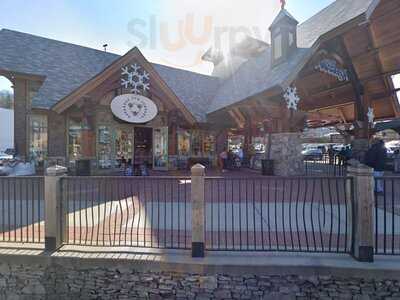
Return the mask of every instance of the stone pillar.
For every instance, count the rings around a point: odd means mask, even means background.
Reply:
[[[61,199],[61,192],[60,179],[67,173],[67,169],[65,167],[57,166],[52,166],[47,169],[44,183],[45,195],[44,193],[45,205],[45,247],[46,251],[54,251],[59,248],[62,244],[65,233],[67,220],[62,210]]]
[[[274,175],[279,176],[301,176],[305,173],[302,154],[301,155],[302,147],[302,140],[300,131],[295,133],[275,133],[271,134],[271,144],[270,159],[274,161]]]
[[[374,258],[374,233],[373,220],[374,198],[374,184],[373,169],[370,168],[362,164],[355,160],[351,160],[348,169],[348,174],[353,180],[353,189],[352,194],[354,198],[353,217],[354,215],[353,224],[354,229],[353,231],[354,237],[353,250],[353,254],[356,259],[362,262],[373,262]]]
[[[191,169],[191,190],[192,212],[192,257],[204,257],[205,247],[205,178],[205,167],[200,164],[195,164]]]
[[[361,162],[363,162],[365,155],[368,150],[369,146],[369,139],[367,138],[357,138],[356,136],[352,142],[352,151],[353,159],[355,159]]]

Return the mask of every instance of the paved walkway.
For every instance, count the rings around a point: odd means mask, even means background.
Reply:
[[[31,249],[21,248],[22,245],[16,245],[12,248],[6,248],[0,242],[0,262],[21,264],[25,262],[32,264],[39,264],[44,265],[54,263],[85,266],[94,266],[98,265],[114,267],[122,265],[143,271],[148,270],[155,272],[159,271],[168,272],[184,271],[188,273],[199,274],[236,274],[291,275],[298,274],[302,276],[320,275],[343,276],[347,278],[353,277],[361,277],[365,279],[378,279],[398,278],[400,274],[400,260],[393,256],[375,256],[375,263],[360,263],[347,254],[288,253],[276,252],[259,253],[251,252],[206,252],[206,258],[191,258],[190,251],[180,250],[152,249],[145,248],[139,249],[133,249],[129,247],[119,247],[115,248],[103,247],[95,247],[65,246],[55,253],[45,253],[37,246],[31,247]]]

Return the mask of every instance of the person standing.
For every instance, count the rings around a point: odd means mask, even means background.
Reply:
[[[335,153],[335,149],[334,151],[333,145],[330,145],[328,149],[329,164],[332,165],[334,165]]]
[[[384,144],[383,140],[378,139],[374,141],[374,142],[366,154],[365,161],[366,165],[374,169],[374,176],[376,184],[375,185],[375,193],[384,193],[384,184],[381,178],[384,174],[385,167],[387,155],[387,151]]]

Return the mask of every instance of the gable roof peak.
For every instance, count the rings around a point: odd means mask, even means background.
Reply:
[[[284,23],[288,24],[292,24],[292,25],[296,26],[300,23],[284,8],[282,8],[272,23],[269,28],[269,30],[271,30],[277,26]]]

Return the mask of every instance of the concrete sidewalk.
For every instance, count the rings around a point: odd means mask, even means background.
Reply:
[[[105,247],[94,247],[64,246],[59,251],[52,253],[46,253],[39,247],[33,247],[29,249],[18,247],[21,245],[16,245],[12,248],[0,248],[0,264],[3,263],[51,265],[55,264],[85,266],[97,266],[130,268],[138,271],[169,272],[181,272],[197,274],[220,274],[241,275],[245,274],[260,275],[297,275],[302,276],[325,275],[353,277],[359,277],[367,279],[400,279],[400,256],[375,256],[375,263],[359,263],[348,254],[318,254],[271,252],[207,252],[204,259],[190,257],[190,251],[151,249],[137,248],[133,253],[132,248],[124,247],[113,248]]]

